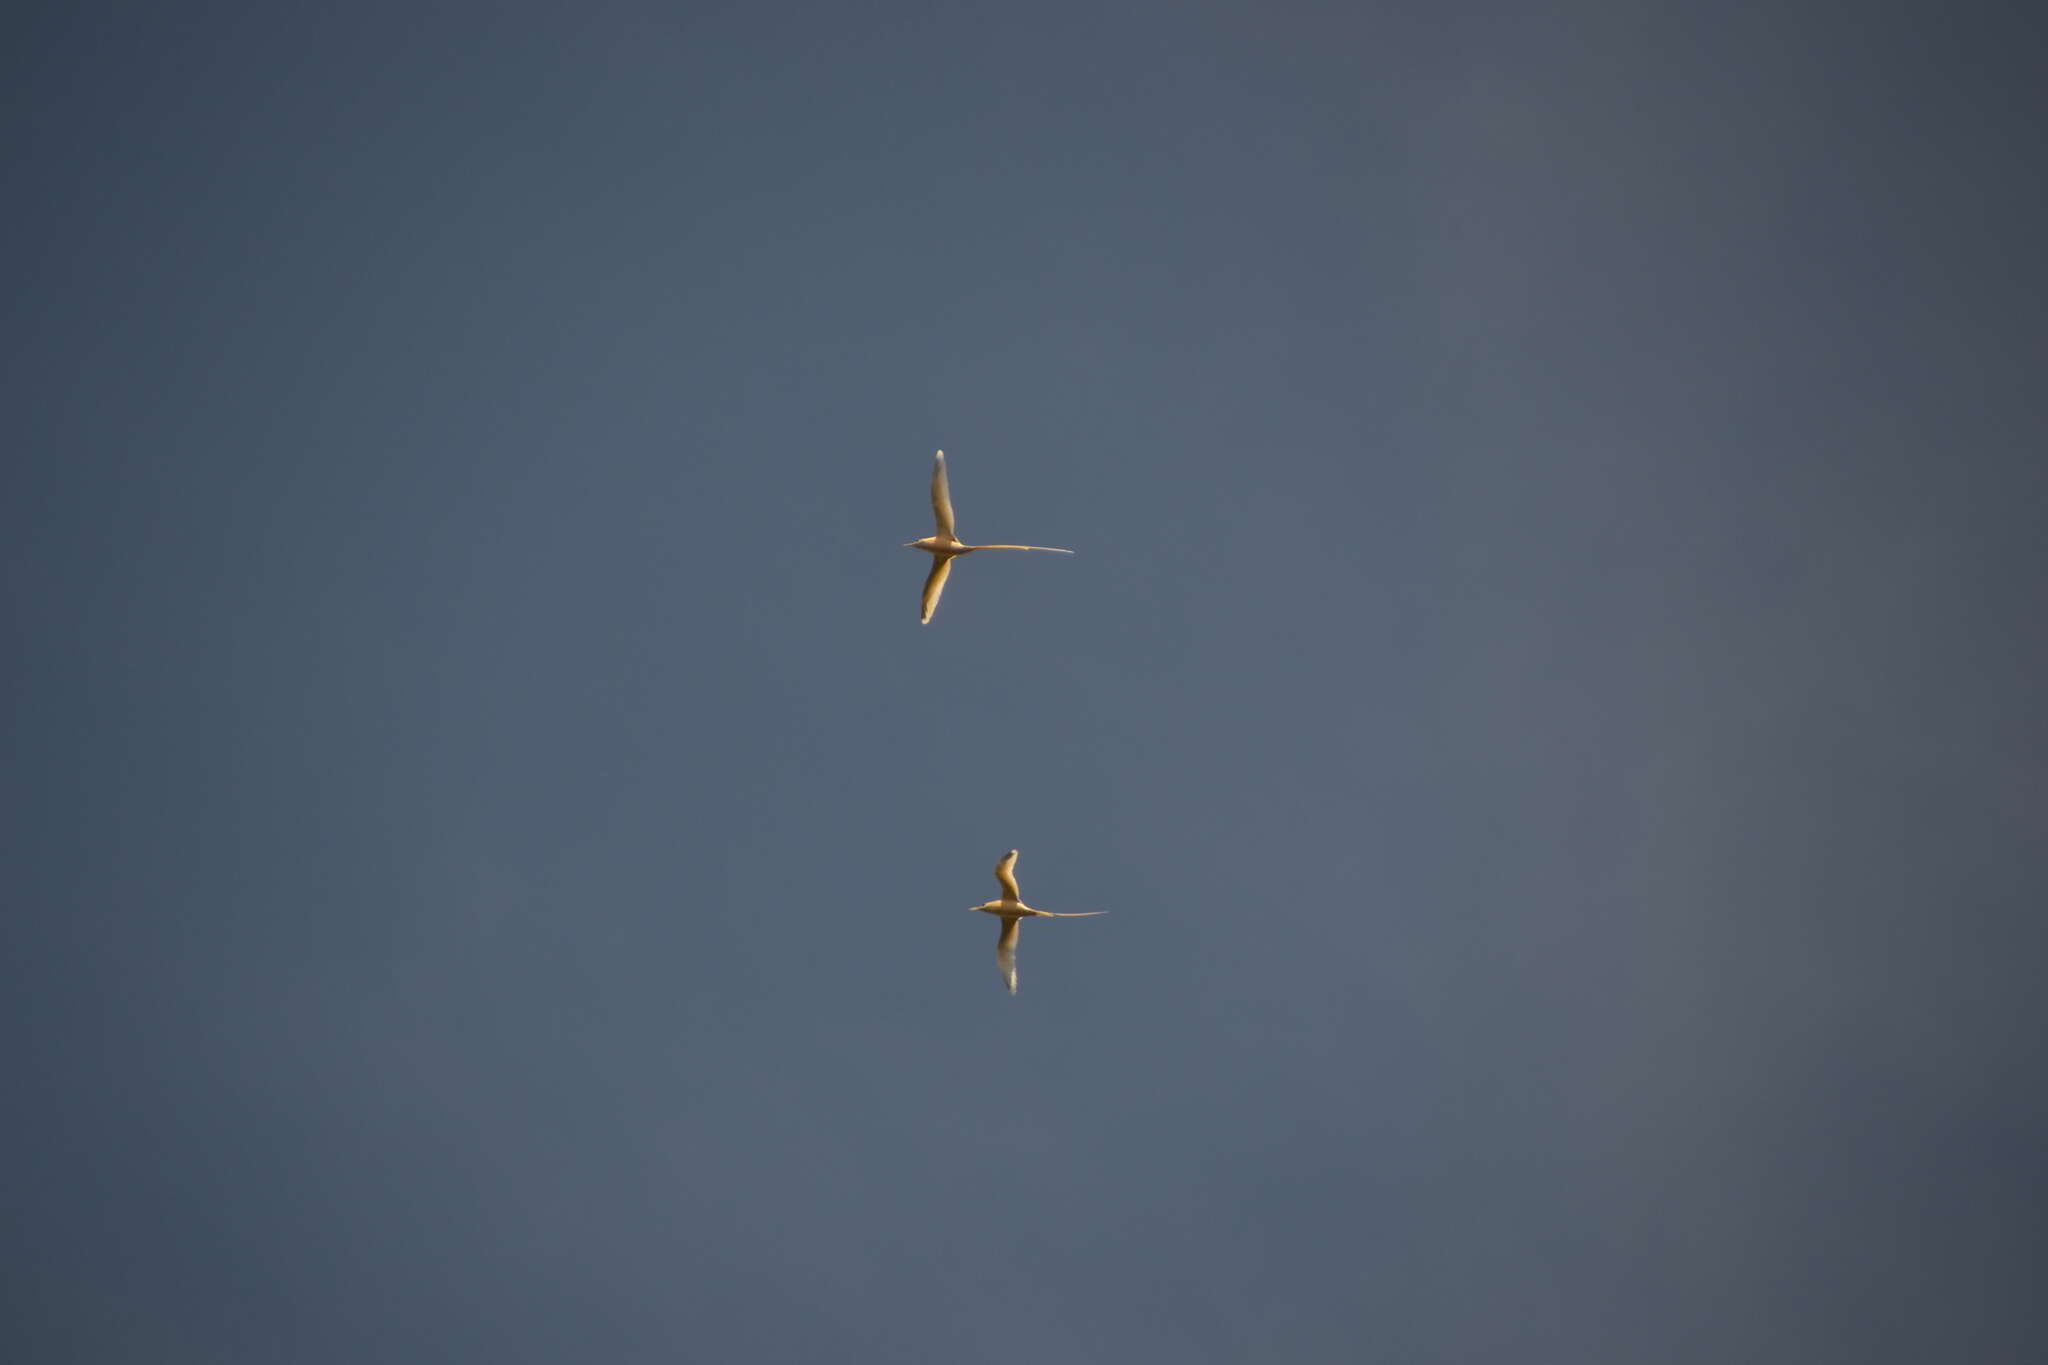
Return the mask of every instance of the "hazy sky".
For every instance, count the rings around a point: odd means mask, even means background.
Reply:
[[[2021,6],[1529,4],[245,4],[45,6],[11,33],[7,527],[10,1007],[25,1050],[8,1119],[11,1358],[90,1365],[837,1361],[1106,1365],[2020,1362],[2048,1355],[2043,1259],[2044,528],[2039,47]],[[929,457],[946,447],[964,536],[1075,547],[963,563],[932,626],[917,626]],[[1110,915],[1025,931],[1015,1000],[994,971],[990,866],[1013,846],[1031,903]]]

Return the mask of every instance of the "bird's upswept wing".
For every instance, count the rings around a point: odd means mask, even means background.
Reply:
[[[1021,917],[1004,916],[997,946],[996,958],[999,971],[1012,995],[1017,992],[1017,974],[1015,953]]]
[[[1021,902],[1021,896],[1014,872],[1015,865],[1018,858],[1018,850],[1013,850],[1007,852],[995,867],[994,874],[1001,886],[1006,899]]]
[[[935,555],[933,565],[924,584],[920,624],[928,623],[936,609],[952,566],[952,556]]]
[[[950,497],[948,476],[943,451],[937,451],[931,485],[931,498],[938,536],[956,540],[954,512]]]

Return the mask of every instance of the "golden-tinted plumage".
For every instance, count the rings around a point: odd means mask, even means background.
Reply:
[[[1022,902],[1014,868],[1019,855],[1013,848],[1000,859],[994,871],[1003,893],[1000,899],[972,907],[978,911],[1001,917],[1003,922],[999,935],[996,957],[999,972],[1013,996],[1017,991],[1016,947],[1021,920],[1026,917],[1087,917],[1108,912],[1048,912],[1032,908]]]
[[[919,548],[934,556],[935,562],[924,586],[921,607],[921,624],[928,623],[935,611],[951,569],[952,561],[963,555],[986,549],[1039,551],[1069,553],[1074,551],[1050,547],[1002,544],[970,545],[959,541],[955,533],[955,521],[944,454],[942,450],[937,452],[931,483],[931,499],[937,534],[921,540],[906,543],[906,547]]]

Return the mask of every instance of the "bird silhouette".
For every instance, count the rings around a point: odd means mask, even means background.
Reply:
[[[969,545],[957,540],[944,453],[941,449],[936,455],[931,484],[931,498],[937,534],[905,544],[904,548],[918,548],[933,555],[934,562],[924,586],[920,622],[928,623],[936,608],[956,558],[980,550],[1018,550],[1075,553],[1070,550],[1048,547],[1003,544]]]
[[[1022,902],[1014,871],[1019,853],[1014,849],[1007,852],[995,867],[994,873],[1002,889],[1002,898],[975,906],[970,909],[1000,917],[1002,921],[996,956],[999,971],[1012,995],[1017,992],[1017,974],[1015,954],[1021,920],[1026,917],[1087,917],[1108,912],[1049,912],[1031,908]]]

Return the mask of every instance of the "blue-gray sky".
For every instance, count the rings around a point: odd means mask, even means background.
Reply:
[[[8,996],[26,1052],[11,1104],[9,1329],[36,1362],[1308,1362],[1968,1362],[2040,1359],[2044,739],[2039,47],[2019,7],[1421,4],[284,4],[45,6],[8,42],[13,296],[6,552],[11,655]],[[964,563],[933,626],[916,625],[928,460],[946,447],[965,535],[1078,549]],[[1032,902],[1110,916],[1025,930],[1017,999],[995,977],[989,867],[1013,845]]]

